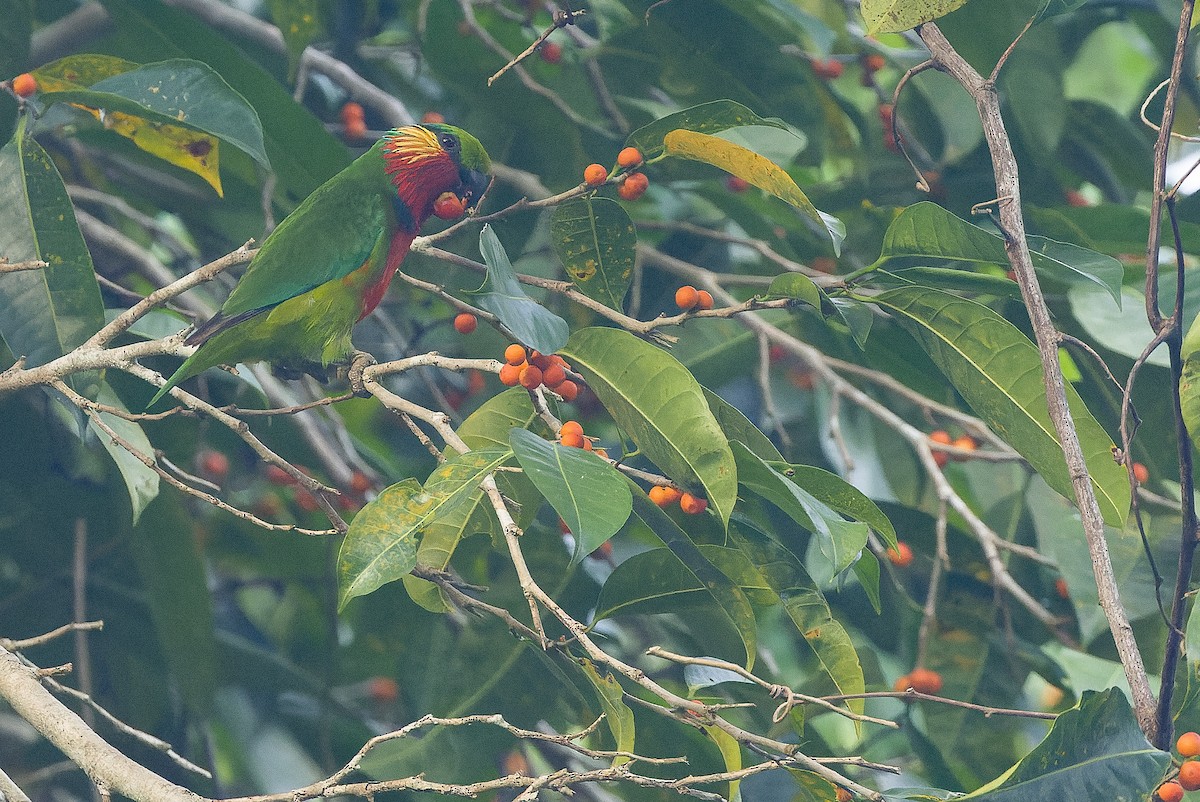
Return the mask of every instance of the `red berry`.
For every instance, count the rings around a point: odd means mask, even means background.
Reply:
[[[440,124],[445,122],[445,118],[441,113],[434,111],[427,111],[422,118],[422,122],[428,124]]]
[[[295,497],[297,505],[302,511],[309,512],[314,512],[319,508],[319,504],[315,496],[307,490],[303,489],[297,489]]]
[[[352,140],[360,140],[365,138],[367,134],[367,128],[364,120],[360,118],[345,120],[343,130],[346,138]]]
[[[676,305],[682,310],[686,311],[691,309],[699,303],[700,299],[699,292],[692,285],[683,285],[676,291],[675,298]]]
[[[499,378],[502,384],[506,386],[513,387],[519,385],[519,378],[521,370],[525,367],[525,363],[521,363],[520,365],[504,364],[499,371]]]
[[[34,76],[29,73],[23,73],[12,79],[11,86],[14,93],[21,97],[28,97],[36,92],[38,88],[37,81]]]
[[[542,384],[543,377],[542,372],[536,365],[528,364],[519,374],[519,383],[527,389],[531,390],[535,389]]]
[[[943,685],[942,679],[938,672],[925,668],[915,668],[909,675],[909,684],[915,690],[922,693],[935,694],[941,690]]]
[[[1176,743],[1176,749],[1181,756],[1186,758],[1200,756],[1200,733],[1193,731],[1188,731],[1179,736]]]
[[[713,308],[714,304],[713,296],[707,290],[699,290],[696,308],[700,310],[709,310]]]
[[[285,486],[295,484],[296,482],[292,475],[279,466],[272,464],[268,464],[265,469],[265,474],[268,481],[274,484]]]
[[[1091,205],[1087,198],[1079,192],[1069,188],[1064,194],[1068,205],[1075,207],[1086,207]]]
[[[456,331],[464,335],[472,333],[476,330],[478,323],[477,317],[473,314],[465,312],[459,314],[454,318],[453,325]]]
[[[620,151],[617,157],[617,164],[622,168],[629,169],[637,166],[641,164],[643,160],[643,156],[637,148],[631,146],[625,148]]]
[[[541,46],[539,52],[541,57],[546,63],[553,64],[559,64],[562,58],[562,47],[558,43],[546,41]]]
[[[731,175],[726,178],[726,185],[728,190],[732,192],[739,193],[745,192],[751,184],[745,179],[735,175]]]
[[[1200,789],[1200,760],[1186,760],[1180,767],[1177,781],[1182,788],[1188,791],[1194,791]]]
[[[383,704],[388,704],[393,703],[399,698],[399,686],[396,680],[389,677],[379,676],[375,676],[368,680],[368,694],[373,701]]]
[[[356,120],[361,121],[365,119],[365,113],[363,108],[359,103],[352,101],[348,101],[341,107],[340,114],[340,118],[343,124],[348,124],[352,121]]]
[[[877,53],[873,53],[866,56],[863,61],[864,69],[869,73],[874,73],[879,71],[884,68],[886,62],[883,56]]]
[[[1139,484],[1144,484],[1149,480],[1150,476],[1148,468],[1143,464],[1139,462],[1135,462],[1132,467],[1132,470],[1134,477]]]
[[[632,201],[639,199],[644,194],[648,187],[649,181],[644,173],[637,172],[628,174],[625,180],[618,189],[618,194],[623,200]]]
[[[566,381],[566,373],[561,366],[555,363],[552,363],[542,371],[542,380],[545,385],[552,390],[559,387],[562,383]]]
[[[823,61],[817,60],[813,60],[810,62],[815,75],[820,78],[826,80],[832,80],[841,76],[844,68],[841,62],[835,58],[831,58]]]
[[[455,220],[461,218],[465,211],[465,205],[462,199],[452,192],[444,192],[435,201],[433,207],[433,214],[441,219],[448,220]]]
[[[708,503],[706,499],[685,492],[681,494],[679,501],[682,511],[686,514],[700,514],[706,510]]]
[[[362,494],[372,488],[372,482],[362,471],[354,471],[352,474],[350,484],[352,490],[357,493]]]
[[[893,685],[893,689],[898,692],[905,692],[911,685],[911,680],[910,675],[906,674],[898,678]]]
[[[1065,599],[1069,598],[1069,591],[1068,586],[1064,578],[1060,577],[1055,580],[1055,588],[1056,592],[1061,598]]]
[[[477,395],[485,389],[486,380],[481,370],[470,369],[467,375],[467,395],[472,396]]]
[[[1155,793],[1156,798],[1162,802],[1181,802],[1184,795],[1184,787],[1177,782],[1171,780],[1160,785]]]
[[[230,466],[229,459],[224,453],[213,450],[203,450],[199,456],[199,463],[202,473],[208,476],[218,480],[224,479],[228,474]]]
[[[905,541],[898,541],[896,547],[887,549],[886,554],[890,562],[899,567],[903,568],[908,566],[914,561],[914,555],[910,546]]]
[[[602,164],[594,163],[586,167],[583,174],[585,182],[590,186],[596,187],[604,184],[608,176],[608,171]]]
[[[569,379],[563,382],[553,390],[562,397],[564,401],[571,402],[575,400],[579,392],[579,386],[573,381]]]

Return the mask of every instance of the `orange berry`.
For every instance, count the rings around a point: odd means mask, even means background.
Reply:
[[[690,515],[703,513],[709,504],[706,499],[685,492],[681,494],[679,501],[680,505],[683,512]]]
[[[1134,477],[1139,484],[1144,484],[1149,480],[1150,476],[1148,469],[1143,463],[1135,462],[1132,467],[1132,470]]]
[[[645,192],[649,184],[648,178],[644,173],[636,172],[628,175],[625,180],[618,189],[618,195],[623,199],[629,201],[634,201],[641,197]]]
[[[23,73],[12,79],[11,86],[14,93],[21,97],[28,97],[36,92],[38,87],[35,77],[29,73]]]
[[[737,193],[741,193],[746,191],[750,187],[750,183],[745,179],[735,175],[731,175],[726,178],[726,186],[729,191]]]
[[[657,506],[661,508],[667,508],[675,502],[667,499],[665,491],[669,488],[663,486],[654,486],[649,490],[648,495],[651,501]]]
[[[519,374],[519,383],[527,389],[531,390],[536,388],[542,384],[542,372],[536,365],[530,364],[524,367]]]
[[[563,433],[560,437],[560,444],[565,447],[574,448],[584,448],[586,443],[590,443],[582,434],[571,431]]]
[[[677,290],[675,296],[675,301],[678,307],[683,310],[690,310],[698,304],[700,299],[699,292],[692,285],[684,285]]]
[[[947,452],[939,451],[934,451],[932,456],[935,463],[939,469],[943,468],[950,462],[950,456]]]
[[[890,562],[899,567],[903,568],[908,566],[914,561],[914,555],[910,546],[905,541],[898,541],[896,547],[887,549],[886,554]]]
[[[1184,788],[1180,783],[1173,781],[1168,781],[1159,786],[1155,793],[1155,797],[1162,802],[1181,802],[1184,795]]]
[[[885,59],[881,54],[873,53],[866,56],[863,61],[863,65],[865,70],[870,73],[874,73],[883,69],[886,63]]]
[[[352,490],[357,493],[364,493],[372,487],[372,482],[362,471],[354,471],[352,474],[350,484]]]
[[[1060,577],[1055,580],[1055,588],[1056,592],[1061,598],[1065,599],[1069,598],[1069,591],[1068,586],[1064,578]]]
[[[607,452],[604,448],[595,448],[593,453],[605,460],[609,459]]]
[[[812,60],[810,63],[815,75],[820,78],[827,80],[835,79],[841,76],[844,68],[841,62],[835,58],[831,58],[823,61],[819,60]]]
[[[578,421],[572,420],[568,420],[561,425],[559,432],[560,436],[570,433],[573,433],[582,436],[584,432],[582,425]]]
[[[698,290],[698,296],[697,309],[702,310],[709,310],[713,308],[714,304],[713,296],[707,290]]]
[[[560,365],[552,363],[542,371],[542,379],[544,384],[551,389],[559,387],[566,379],[566,373]]]
[[[945,430],[937,430],[929,434],[929,439],[933,442],[945,445],[949,445],[953,442],[953,438]]]
[[[558,43],[546,41],[540,46],[539,53],[543,61],[550,64],[559,64],[562,58],[562,47]]]
[[[368,679],[368,694],[373,701],[383,704],[395,703],[399,696],[399,685],[393,678],[382,676],[376,676]]]
[[[1186,760],[1180,767],[1177,781],[1185,790],[1192,791],[1200,789],[1200,760]]]
[[[347,139],[354,140],[360,140],[365,138],[367,134],[367,127],[365,123],[361,118],[345,120],[343,128],[344,134]]]
[[[910,675],[906,674],[898,678],[893,685],[893,689],[898,692],[905,692],[911,685],[911,680]]]
[[[878,106],[878,114],[882,124],[885,129],[890,129],[893,125],[895,110],[894,105],[889,103],[883,103]]]
[[[505,364],[499,371],[499,378],[502,384],[511,387],[519,385],[520,372],[524,366],[524,362],[520,365]]]
[[[853,796],[849,791],[841,787],[836,787],[836,802],[852,802]]]
[[[1186,758],[1200,756],[1200,733],[1193,731],[1189,731],[1180,735],[1176,742],[1176,750],[1181,756]]]
[[[224,453],[213,450],[203,450],[199,456],[199,464],[201,472],[207,476],[219,480],[223,479],[229,474],[230,463],[228,458]]]
[[[434,215],[441,219],[448,220],[455,220],[461,218],[465,211],[465,205],[462,199],[452,192],[444,192],[435,200],[432,211]]]
[[[977,448],[977,444],[973,437],[967,435],[963,435],[953,441],[952,445],[957,448],[967,451],[975,451]],[[965,456],[954,456],[955,461],[964,461],[970,458]]]
[[[364,108],[358,103],[353,101],[348,101],[341,107],[340,114],[340,118],[344,125],[356,120],[361,121],[365,118]]]
[[[544,371],[554,364],[553,360],[548,356],[536,351],[532,351],[528,361],[533,365],[537,366],[540,370]]]
[[[440,124],[445,122],[445,118],[441,113],[434,111],[427,111],[422,117],[422,123],[431,124]]]
[[[506,363],[510,365],[519,365],[527,360],[527,355],[525,347],[515,343],[508,346],[504,352],[504,358]]]
[[[573,381],[569,379],[563,382],[554,389],[565,401],[570,402],[574,401],[578,394],[579,390],[579,386]]]
[[[672,486],[666,485],[661,486],[662,491],[661,495],[668,503],[668,505],[676,503],[681,501],[683,495],[682,491]]]
[[[929,694],[935,694],[940,691],[943,685],[942,679],[938,672],[925,668],[917,667],[909,674],[909,679],[911,686],[916,691]]]
[[[478,319],[474,314],[465,312],[459,314],[454,318],[453,325],[456,331],[462,334],[470,334],[476,330],[478,323]]]
[[[643,157],[640,151],[634,147],[626,147],[620,151],[617,157],[617,163],[621,168],[629,169],[642,163]]]
[[[584,181],[590,186],[600,186],[606,182],[608,175],[608,171],[602,164],[594,163],[587,166],[583,173]]]

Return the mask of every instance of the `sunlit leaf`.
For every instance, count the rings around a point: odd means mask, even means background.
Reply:
[[[786,273],[775,277],[764,294],[765,298],[791,298],[802,301],[819,310],[822,305],[822,292],[808,276],[800,273]]]
[[[692,490],[702,490],[723,524],[727,524],[737,495],[736,467],[725,436],[709,408],[702,389],[687,369],[668,353],[620,329],[588,328],[575,331],[561,353],[580,373],[625,435],[632,439],[642,452],[671,478]]]
[[[707,388],[702,388],[709,407],[730,442],[737,441],[764,460],[783,462],[783,458],[768,436],[760,430],[738,409]]]
[[[635,745],[635,722],[633,712],[623,700],[623,690],[618,680],[607,672],[602,675],[595,664],[588,659],[582,658],[578,661],[585,675],[592,684],[605,715],[605,722],[615,741],[617,752],[633,753]],[[630,758],[626,756],[616,756],[611,765],[618,766],[629,762]]]
[[[269,7],[272,20],[282,33],[288,54],[290,80],[295,80],[301,55],[308,45],[316,39],[322,32],[318,0],[270,0]]]
[[[517,278],[509,257],[489,224],[485,225],[480,234],[480,249],[488,268],[487,278],[483,287],[478,291],[477,300],[480,306],[496,315],[522,344],[546,354],[557,353],[567,341],[570,329],[564,320],[543,307],[525,294]]]
[[[721,138],[702,133],[680,129],[668,132],[664,138],[666,155],[707,163],[737,176],[785,201],[798,209],[829,234],[836,253],[845,235],[845,229],[836,219],[822,213],[812,203],[787,172],[768,159],[742,146]]]
[[[975,412],[1031,464],[1057,492],[1073,500],[1074,493],[1066,463],[1048,412],[1040,357],[1036,347],[1023,333],[987,306],[928,288],[903,288],[872,297],[871,301],[899,315],[901,320]],[[1130,506],[1130,490],[1125,470],[1112,459],[1113,442],[1087,408],[1073,387],[1065,386],[1069,407],[1105,522],[1122,529]]]
[[[737,127],[757,125],[774,127],[786,130],[787,126],[780,120],[762,118],[743,105],[731,100],[718,100],[698,105],[660,118],[634,131],[626,140],[626,145],[637,148],[647,160],[662,155],[664,148],[664,139],[669,132],[679,129],[710,134]]]
[[[572,562],[577,563],[605,542],[624,525],[632,510],[630,492],[622,475],[608,463],[593,453],[556,444],[522,428],[513,428],[510,433],[510,441],[513,451],[526,475],[551,504],[575,537],[575,550]]]
[[[884,33],[898,33],[939,18],[964,5],[968,0],[861,0],[861,12],[867,24],[867,35],[874,36]]]
[[[556,207],[550,216],[550,232],[552,243],[567,273],[581,292],[619,312],[632,278],[637,240],[636,228],[622,206],[612,200],[587,196]]]

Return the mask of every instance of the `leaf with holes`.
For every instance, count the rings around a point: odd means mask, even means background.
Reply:
[[[867,34],[872,37],[884,33],[899,33],[946,15],[964,5],[968,0],[862,0],[860,9],[867,26]]]
[[[637,240],[636,230],[629,216],[621,205],[611,200],[589,196],[557,206],[550,217],[550,233],[553,246],[568,275],[581,292],[613,309],[620,311],[632,278]]]
[[[576,331],[560,352],[582,376],[621,429],[661,471],[693,492],[702,490],[719,519],[726,526],[737,496],[737,474],[730,446],[699,385],[689,371],[670,354],[620,329],[587,328]]]

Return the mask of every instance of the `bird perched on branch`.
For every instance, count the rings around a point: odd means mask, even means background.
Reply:
[[[351,329],[377,306],[420,229],[444,194],[453,192],[467,209],[474,206],[487,187],[490,159],[478,139],[459,128],[443,124],[424,124],[391,129],[368,151],[310,195],[268,236],[219,312],[185,338],[185,344],[198,346],[151,400],[150,407],[178,383],[216,365],[266,360],[291,370],[343,361],[352,356]]]

